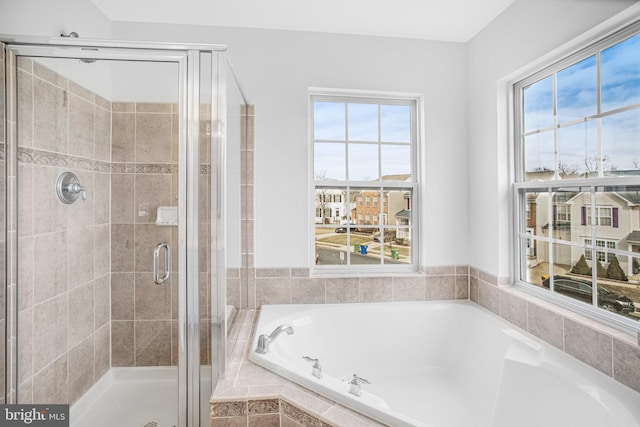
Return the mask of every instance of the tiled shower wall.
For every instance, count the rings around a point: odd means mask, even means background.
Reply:
[[[32,60],[23,59],[18,62],[18,180],[19,184],[18,247],[18,402],[59,403],[73,402],[109,369],[110,349],[109,300],[110,273],[109,214],[109,179],[111,103]],[[59,174],[67,170],[74,172],[87,190],[87,198],[67,205],[58,200],[54,185]]]
[[[112,146],[111,265],[112,366],[141,366],[170,365],[178,360],[172,342],[177,320],[177,251],[177,226],[156,226],[156,211],[159,206],[177,206],[177,158],[178,118],[177,104],[119,103],[114,102],[112,117]],[[172,250],[172,272],[169,280],[160,286],[153,282],[153,251],[159,242],[167,242]]]
[[[20,145],[18,156],[19,206],[18,225],[19,293],[18,378],[19,402],[57,403],[74,402],[112,366],[144,366],[177,364],[177,227],[155,225],[157,206],[177,206],[178,110],[175,104],[111,103],[36,62],[22,59],[19,64],[19,131]],[[54,186],[57,176],[66,169],[74,172],[87,189],[87,200],[64,205],[57,198]],[[167,241],[172,249],[172,278],[162,286],[154,285],[152,277],[153,251],[157,243]],[[204,364],[208,362],[208,251],[202,251],[202,352]],[[201,194],[203,235],[208,237],[209,185],[202,185]],[[207,184],[210,173],[207,150],[202,149],[201,184]]]

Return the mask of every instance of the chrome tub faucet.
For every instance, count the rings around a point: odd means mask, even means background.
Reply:
[[[275,329],[270,335],[263,334],[259,336],[258,343],[255,352],[259,354],[268,354],[269,350],[269,344],[274,340],[275,340],[280,333],[285,332],[289,335],[294,333],[293,329],[290,325],[286,324],[282,324]]]

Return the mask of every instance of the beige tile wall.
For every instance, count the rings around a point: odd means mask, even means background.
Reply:
[[[421,273],[407,276],[361,277],[309,277],[309,269],[284,268],[276,269],[257,268],[247,269],[254,279],[249,282],[255,284],[248,291],[247,305],[252,309],[258,308],[265,304],[299,304],[373,302],[442,300],[451,299],[468,299],[468,266],[463,266],[425,267]],[[238,276],[244,272],[234,270],[229,272],[228,283],[232,290],[237,292],[234,287],[238,285]]]
[[[18,402],[23,403],[72,403],[109,369],[110,334],[109,319],[110,254],[109,233],[109,154],[111,103],[31,60],[19,60],[18,81],[19,110],[18,123],[19,138],[18,161],[19,202],[18,231],[18,359]],[[58,200],[55,190],[56,177],[65,170],[73,171],[87,189],[87,198],[68,205]]]

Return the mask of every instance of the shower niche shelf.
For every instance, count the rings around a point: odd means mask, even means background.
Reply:
[[[178,226],[178,213],[177,206],[159,206],[157,209],[156,221],[156,225],[163,226]]]

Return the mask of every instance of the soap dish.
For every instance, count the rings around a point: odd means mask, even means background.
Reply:
[[[156,225],[165,226],[173,226],[178,225],[178,213],[177,206],[159,206],[157,209],[156,221]]]

